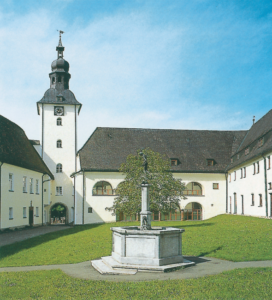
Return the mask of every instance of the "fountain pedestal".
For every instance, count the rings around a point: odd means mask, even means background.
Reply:
[[[148,190],[149,186],[147,182],[143,182],[141,185],[142,191],[141,224],[140,228],[136,226],[118,227],[111,228],[112,232],[112,256],[108,257],[102,257],[102,260],[96,261],[92,261],[92,265],[102,274],[125,274],[135,274],[138,270],[143,271],[165,271],[195,264],[183,258],[182,253],[182,234],[185,230],[169,227],[151,227],[151,213],[149,210],[149,195]]]
[[[160,266],[179,263],[183,263],[182,248],[182,240],[181,235],[184,230],[170,227],[154,227],[150,230],[142,230],[138,227],[115,227],[111,228],[113,241],[112,252],[112,257],[118,262],[122,264],[144,265],[155,266]]]

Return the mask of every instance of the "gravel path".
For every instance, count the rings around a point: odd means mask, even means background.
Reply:
[[[70,226],[62,225],[55,225],[53,226],[42,226],[29,228],[11,232],[1,233],[0,236],[0,247],[6,245],[7,245],[24,240],[37,236],[52,232],[63,230],[70,228],[72,228]]]
[[[40,266],[10,267],[0,268],[0,272],[16,272],[23,271],[46,270],[59,269],[68,275],[72,277],[91,280],[121,281],[137,281],[160,280],[188,279],[218,274],[222,272],[239,268],[258,267],[272,267],[272,261],[235,262],[233,262],[214,258],[204,257],[193,257],[183,256],[187,259],[196,262],[195,266],[172,272],[166,273],[158,273],[156,272],[152,273],[140,272],[134,275],[102,275],[93,268],[90,261],[74,264],[54,265]]]

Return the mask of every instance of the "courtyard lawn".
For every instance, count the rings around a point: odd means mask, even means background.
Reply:
[[[183,255],[208,256],[220,258],[235,261],[272,260],[272,220],[241,216],[226,215],[222,215],[211,219],[203,221],[161,222],[153,222],[151,226],[172,226],[185,229],[183,236]],[[116,226],[135,225],[135,222],[120,222],[108,224],[77,226],[67,230],[51,233],[9,245],[0,248],[0,267],[9,266],[42,265],[76,263],[94,259],[111,254],[111,232],[110,227]]]
[[[9,273],[0,273],[0,289],[1,299],[272,299],[272,268],[250,268],[246,269],[238,269],[222,273],[218,275],[207,276],[195,279],[159,281],[127,282],[92,281],[73,278],[68,276],[59,270]]]

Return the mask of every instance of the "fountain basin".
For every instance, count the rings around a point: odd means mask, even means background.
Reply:
[[[169,227],[152,227],[151,230],[140,230],[140,227],[132,226],[130,227],[115,227],[111,228],[112,232],[112,257],[118,262],[122,264],[137,265],[162,266],[172,264],[183,263],[182,248],[182,234],[185,230]]]

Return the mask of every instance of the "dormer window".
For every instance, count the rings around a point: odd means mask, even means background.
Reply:
[[[214,166],[216,163],[214,159],[207,159],[207,166]]]
[[[262,147],[264,143],[264,138],[261,138],[258,142],[258,148]]]
[[[180,164],[179,160],[176,158],[171,158],[170,161],[171,166],[176,166]]]
[[[249,153],[249,148],[245,149],[245,155],[248,155]]]
[[[64,98],[62,94],[59,94],[56,98],[58,99],[55,99],[59,102],[63,102],[64,100]]]

